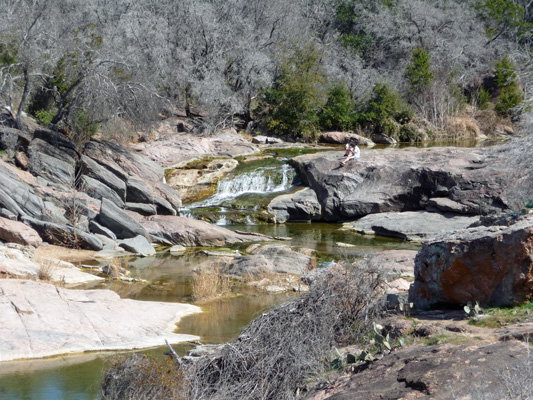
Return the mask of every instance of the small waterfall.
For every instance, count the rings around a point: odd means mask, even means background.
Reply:
[[[277,167],[269,167],[259,168],[254,171],[245,172],[236,176],[228,176],[219,181],[217,188],[217,192],[211,197],[193,205],[193,207],[206,206],[219,204],[224,201],[234,198],[246,193],[265,193],[280,192],[289,189],[292,185],[295,173],[293,168],[285,163],[281,168]]]

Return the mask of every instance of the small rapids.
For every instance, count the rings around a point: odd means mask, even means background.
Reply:
[[[230,174],[221,179],[218,183],[217,190],[215,194],[203,200],[188,205],[181,210],[181,215],[190,218],[194,218],[193,210],[213,206],[231,206],[232,200],[247,194],[268,195],[274,193],[280,193],[288,190],[295,184],[296,171],[289,164],[283,164],[278,166],[268,166],[258,167],[254,170],[242,172],[237,174]],[[223,214],[216,224],[220,225],[226,225],[227,221]]]

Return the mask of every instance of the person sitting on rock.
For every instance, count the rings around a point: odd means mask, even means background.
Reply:
[[[341,166],[344,166],[348,161],[353,160],[360,158],[360,150],[356,143],[352,141],[349,145],[347,143],[345,155],[347,157],[341,162]]]

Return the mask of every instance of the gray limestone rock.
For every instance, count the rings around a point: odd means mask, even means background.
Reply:
[[[238,277],[255,276],[260,276],[264,274],[275,273],[302,275],[313,268],[313,258],[307,255],[291,250],[289,246],[281,245],[264,245],[252,255],[234,257],[233,259],[227,258],[222,261],[221,269],[224,274]]]
[[[379,133],[375,132],[371,134],[371,139],[374,143],[381,144],[396,144],[397,142],[395,139],[383,133]]]
[[[295,157],[291,162],[297,169],[304,184],[315,191],[326,221],[335,221],[358,218],[369,214],[396,211],[410,211],[425,210],[429,204],[429,199],[441,198],[434,204],[444,208],[443,196],[452,201],[453,209],[461,209],[462,214],[481,215],[500,212],[511,207],[519,207],[517,199],[513,197],[517,190],[509,190],[514,185],[527,185],[526,181],[519,182],[511,177],[514,172],[513,159],[504,157],[492,149],[449,148],[425,148],[385,149],[378,151],[362,151],[360,160],[350,162],[344,167],[338,166],[343,157],[343,152],[326,152]]]
[[[23,131],[5,126],[0,126],[0,150],[10,150],[14,152],[20,148],[24,148],[28,146],[31,140],[31,135]]]
[[[93,139],[86,144],[84,150],[84,154],[92,158],[119,177],[125,182],[129,176],[136,176],[147,183],[152,184],[163,181],[164,175],[164,171],[162,167],[155,162],[144,156],[134,152],[114,143],[107,141],[99,141]]]
[[[141,224],[110,201],[104,198],[102,201],[100,213],[97,218],[97,222],[111,230],[119,239],[125,239],[134,237],[139,235],[146,236],[146,231]]]
[[[81,169],[82,174],[99,181],[114,191],[123,202],[126,198],[126,183],[109,170],[101,165],[90,157],[84,155],[81,159]]]
[[[100,181],[86,175],[82,175],[80,179],[80,190],[86,193],[91,197],[100,200],[104,198],[108,199],[119,207],[123,207],[124,203],[123,199],[112,189],[108,186]]]
[[[135,203],[131,203],[127,202],[126,204],[125,202],[125,208],[126,210],[130,210],[145,216],[153,215],[157,214],[157,209],[155,205],[151,204]]]
[[[33,175],[37,175],[53,183],[57,183],[70,187],[74,184],[76,161],[68,152],[64,152],[60,149],[43,140],[36,138],[30,144],[28,148],[29,164],[29,170]]]
[[[115,240],[117,239],[115,234],[109,229],[101,225],[94,220],[89,221],[89,227],[90,231],[96,234],[102,235],[110,239]]]
[[[98,251],[103,248],[102,242],[95,236],[91,234],[67,225],[62,225],[50,222],[40,221],[36,219],[28,217],[23,217],[23,222],[36,230],[44,241],[54,244]]]
[[[76,145],[68,138],[60,132],[40,128],[34,131],[33,135],[34,139],[39,139],[47,143],[52,147],[58,150],[62,154],[71,159],[75,160],[79,160],[79,153]]]
[[[40,217],[45,207],[42,199],[31,186],[17,178],[10,170],[0,165],[0,207],[5,208],[18,217],[25,215],[36,217]]]
[[[366,234],[373,234],[383,236],[399,238],[405,240],[418,242],[427,240],[431,240],[438,236],[467,228],[471,225],[479,221],[479,217],[471,217],[449,213],[445,214],[422,211],[409,211],[407,212],[391,212],[375,214],[370,214],[352,223],[345,224],[346,227],[359,233]]]
[[[143,236],[137,236],[130,239],[126,239],[119,242],[119,246],[130,252],[144,256],[155,255],[156,251],[150,242]]]
[[[127,182],[126,201],[132,203],[143,203],[152,204],[154,201],[154,194],[151,188],[148,187],[145,183],[138,179],[134,178],[130,178]]]
[[[159,181],[155,186],[154,190],[156,194],[157,194],[162,198],[166,200],[172,207],[175,210],[176,214],[170,214],[173,215],[179,215],[180,210],[182,206],[182,201],[178,192],[168,185]]]
[[[321,206],[314,191],[308,187],[295,193],[289,194],[281,195],[273,199],[267,207],[267,211],[274,216],[273,220],[277,223],[283,223],[287,221],[317,221],[321,219]]]
[[[154,242],[172,244],[179,244],[187,247],[202,246],[222,246],[242,242],[265,241],[272,240],[267,236],[259,234],[240,232],[235,232],[220,226],[213,225],[206,222],[177,216],[156,215],[145,218],[147,219],[142,224]]]
[[[177,213],[174,207],[168,201],[163,198],[159,196],[154,196],[153,200],[155,205],[157,209],[158,214],[165,215],[170,215],[174,216],[178,214]]]

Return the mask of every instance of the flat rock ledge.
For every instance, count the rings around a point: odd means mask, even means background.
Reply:
[[[91,351],[134,349],[164,345],[166,339],[171,343],[199,340],[197,336],[173,333],[179,320],[187,315],[202,311],[199,307],[186,304],[139,301],[120,298],[116,293],[106,290],[72,290],[59,288],[49,284],[25,280],[3,279],[0,282],[0,361],[9,361],[19,359],[39,358],[63,354]]]
[[[422,211],[409,211],[407,212],[391,212],[376,214],[370,214],[354,222],[345,224],[343,228],[352,230],[362,234],[366,234],[393,237],[409,241],[418,242],[423,242],[427,240],[432,240],[441,235],[448,234],[465,229],[477,222],[481,219],[477,216],[467,216],[450,213],[441,213]]]

